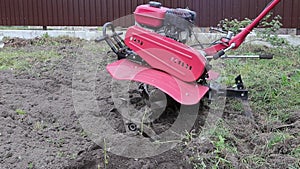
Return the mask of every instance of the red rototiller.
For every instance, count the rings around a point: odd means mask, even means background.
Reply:
[[[203,97],[209,97],[210,93],[214,91],[209,82],[212,79],[216,78],[216,73],[212,72],[212,67],[208,62],[213,59],[226,58],[239,58],[239,56],[227,56],[226,54],[229,50],[236,49],[243,43],[246,37],[258,24],[281,0],[273,0],[254,21],[239,33],[235,36],[232,32],[228,32],[227,36],[222,38],[215,42],[209,47],[202,50],[197,50],[185,44],[193,33],[194,22],[196,17],[196,13],[188,9],[172,9],[164,7],[159,2],[149,2],[149,4],[137,6],[134,15],[136,24],[128,28],[124,40],[120,37],[120,33],[115,32],[114,26],[110,23],[106,23],[103,27],[103,36],[95,41],[100,41],[105,40],[112,50],[118,57],[117,61],[106,66],[107,70],[114,79],[134,81],[140,84],[138,90],[139,94],[146,100],[151,99],[151,91],[149,91],[149,85],[163,92],[171,99],[182,105],[194,105],[200,102]],[[227,97],[236,97],[247,100],[248,96],[248,91],[244,88],[241,76],[236,77],[237,88],[231,89],[223,89]],[[261,55],[256,58],[265,59],[271,59],[272,55]],[[136,130],[137,126],[130,122],[129,130]],[[109,27],[113,33],[106,34]]]

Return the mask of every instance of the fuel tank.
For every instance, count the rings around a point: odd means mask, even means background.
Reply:
[[[188,9],[184,9],[180,8],[173,9],[164,7],[162,7],[161,3],[152,1],[145,5],[141,5],[137,7],[134,13],[136,23],[137,23],[148,28],[152,28],[152,29],[156,30],[164,26],[173,25],[174,25],[183,29],[183,30],[189,25],[194,23],[196,17],[196,13],[195,12]]]
[[[160,3],[154,4],[148,3],[150,4],[142,5],[138,6],[134,12],[135,20],[138,24],[152,28],[156,28],[157,29],[163,26],[164,21],[166,13],[169,9],[170,8],[162,7]],[[156,2],[151,2],[154,3]]]

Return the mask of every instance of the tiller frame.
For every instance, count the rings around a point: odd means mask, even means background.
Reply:
[[[112,23],[106,23],[103,27],[103,36],[96,39],[96,43],[105,40],[112,50],[118,57],[118,61],[112,63],[107,65],[107,70],[113,78],[120,80],[126,80],[135,81],[154,86],[168,95],[180,104],[189,105],[197,104],[205,96],[209,96],[209,92],[215,90],[206,82],[217,78],[218,74],[212,71],[208,61],[213,59],[238,58],[249,58],[272,59],[273,55],[236,56],[229,56],[225,54],[230,50],[236,49],[242,44],[247,36],[259,23],[281,0],[273,0],[252,23],[235,36],[232,32],[228,32],[227,36],[222,38],[211,46],[202,50],[197,50],[169,37],[160,34],[156,32],[145,29],[138,23],[127,30],[124,41],[120,36],[123,33],[117,33]],[[228,97],[232,97],[239,98],[244,100],[248,100],[248,92],[245,88],[241,76],[236,77],[236,84],[237,88],[220,90],[219,93],[224,93]],[[168,9],[161,7],[161,3],[150,2],[149,7],[161,8],[165,12]],[[149,18],[149,12],[142,15]],[[107,34],[109,28],[113,33]]]

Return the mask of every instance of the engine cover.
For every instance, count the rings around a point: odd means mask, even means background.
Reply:
[[[150,2],[149,4],[143,5],[138,6],[134,12],[135,20],[137,23],[143,26],[154,29],[158,29],[164,26],[168,26],[173,25],[182,30],[185,30],[189,25],[194,23],[196,17],[196,13],[195,12],[188,9],[180,9],[182,8],[173,9],[162,7],[160,3],[156,2]]]
[[[167,10],[165,17],[164,24],[165,25],[167,26],[170,25],[174,26],[179,29],[183,31],[184,30],[190,27],[192,27],[196,17],[196,13],[190,10],[186,9],[176,8],[178,9],[171,9]]]

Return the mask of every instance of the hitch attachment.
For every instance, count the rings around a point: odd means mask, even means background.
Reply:
[[[226,91],[226,96],[230,98],[238,98],[244,100],[248,100],[248,90],[245,89],[241,75],[240,75],[235,78],[235,88],[227,88]]]
[[[124,40],[119,36],[123,34],[123,32],[116,33],[114,25],[110,22],[107,23],[103,25],[103,36],[98,38],[96,38],[95,42],[100,42],[104,40],[106,41],[106,42],[110,47],[113,52],[117,55],[118,59],[119,60],[127,58],[128,59],[136,63],[147,65],[147,63],[139,56],[126,45],[124,41]],[[107,34],[108,27],[109,29],[110,27],[112,34]]]
[[[233,98],[237,99],[242,103],[244,110],[244,115],[253,119],[253,115],[252,110],[249,104],[248,99],[248,90],[245,89],[241,75],[240,75],[235,78],[235,86],[234,86],[230,88],[223,89],[219,89],[218,86],[210,86],[209,99],[209,100],[213,100],[213,98],[217,98],[214,96],[222,96],[228,98]]]
[[[240,75],[235,78],[235,85],[234,87],[230,87],[225,89],[220,89],[219,86],[210,86],[210,94],[209,99],[213,98],[214,95],[221,96],[225,96],[229,98],[237,98],[243,100],[248,100],[248,90],[245,89],[242,79],[241,75]]]

